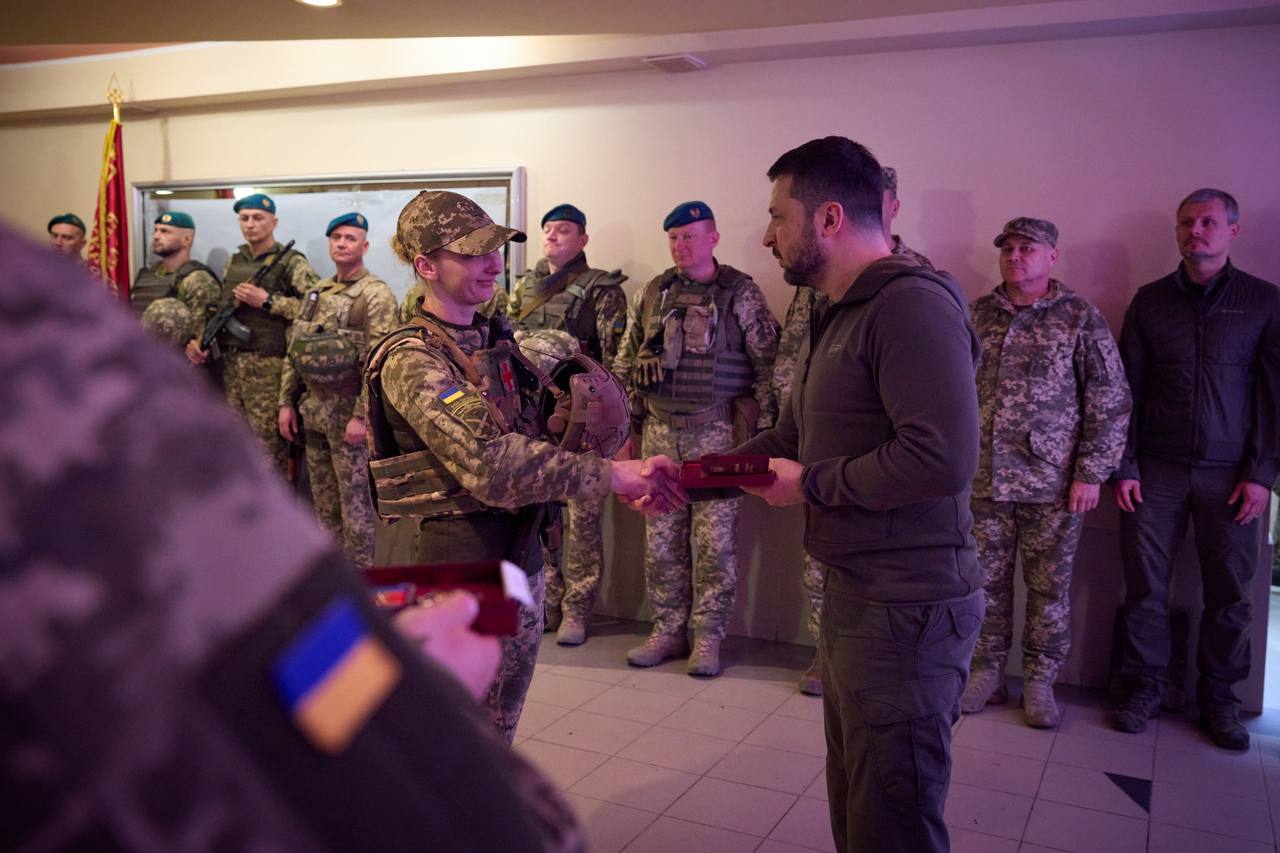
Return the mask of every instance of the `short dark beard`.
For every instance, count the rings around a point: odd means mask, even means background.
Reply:
[[[796,248],[796,257],[788,266],[784,261],[783,276],[785,282],[793,286],[806,286],[813,287],[815,282],[826,269],[826,261],[816,240],[816,232],[811,221],[807,221],[799,243]]]

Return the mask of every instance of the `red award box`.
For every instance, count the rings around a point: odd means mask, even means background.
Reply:
[[[374,603],[382,609],[393,611],[417,604],[435,595],[456,590],[469,592],[477,598],[480,606],[479,613],[471,627],[476,633],[495,635],[512,635],[519,628],[520,606],[532,607],[533,603],[526,574],[517,565],[505,561],[488,561],[422,564],[364,569],[361,574],[370,588]]]
[[[761,487],[770,485],[776,476],[769,468],[768,456],[738,455],[708,455],[695,460],[686,461],[681,465],[680,484],[684,489],[728,488],[748,486]]]

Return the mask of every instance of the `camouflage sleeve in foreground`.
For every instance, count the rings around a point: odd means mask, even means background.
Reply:
[[[1118,468],[1125,447],[1132,401],[1128,384],[1118,349],[1104,318],[1096,307],[1089,304],[1084,337],[1080,344],[1084,347],[1081,432],[1077,448],[1074,478],[1089,484],[1103,483]]]
[[[613,362],[617,354],[621,340],[624,334],[627,321],[627,298],[621,286],[611,284],[603,286],[598,285],[593,288],[593,295],[596,332],[600,342],[602,363],[607,366]]]
[[[184,278],[179,287],[179,298],[187,305],[192,317],[192,328],[190,338],[199,337],[206,322],[216,310],[221,298],[221,286],[211,274],[202,269],[196,269]]]
[[[634,364],[634,360],[641,347],[644,337],[644,319],[642,315],[644,295],[651,286],[655,286],[656,279],[645,286],[638,289],[632,296],[627,311],[627,318],[625,330],[613,363],[606,365],[618,378],[624,387],[630,392],[630,378]]]
[[[532,272],[527,271],[517,277],[509,293],[505,293],[506,301],[504,315],[511,318],[516,317],[519,313],[523,300],[526,287],[531,278]]]
[[[514,433],[503,434],[482,403],[477,389],[463,379],[445,357],[421,344],[403,345],[389,356],[380,373],[385,400],[401,414],[438,459],[475,499],[490,506],[512,509],[526,505],[577,498],[600,498],[610,493],[611,463],[593,455],[573,455],[548,443]],[[455,391],[460,395],[449,405],[441,399]]]
[[[367,299],[364,347],[361,353],[362,365],[367,359],[371,347],[400,325],[398,321],[398,308],[394,295],[387,284],[379,279],[367,284],[366,291]],[[351,416],[363,418],[365,410],[366,386],[361,381],[361,388]]]
[[[509,316],[509,295],[506,290],[495,286],[495,291],[492,297],[483,305],[477,309],[477,313],[486,317],[505,316]]]
[[[304,388],[303,380],[292,359],[286,354],[282,362],[278,401],[279,407],[297,407]],[[294,330],[291,326],[287,338],[291,345],[294,335]]]
[[[778,413],[778,401],[772,390],[773,369],[778,347],[778,323],[768,306],[758,284],[749,279],[740,283],[733,301],[733,311],[743,334],[745,350],[752,363],[755,376],[754,395],[760,406],[759,428],[769,428],[775,423]]]

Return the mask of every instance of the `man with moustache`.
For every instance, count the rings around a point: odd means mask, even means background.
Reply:
[[[364,268],[369,223],[363,214],[354,212],[335,217],[326,228],[330,256],[336,267],[335,275],[321,281],[304,295],[301,312],[290,328],[288,353],[283,363],[279,393],[278,429],[285,440],[296,440],[301,420],[313,507],[321,523],[343,542],[344,553],[359,567],[372,566],[374,548],[374,515],[369,489],[362,369],[371,346],[396,327],[396,301],[388,285]]]
[[[676,206],[663,222],[674,266],[650,281],[633,296],[626,332],[612,369],[632,392],[633,412],[638,412],[641,452],[646,456],[661,454],[681,461],[723,452],[733,445],[735,406],[750,432],[773,423],[777,407],[768,387],[777,345],[777,325],[758,286],[744,273],[718,262],[713,254],[719,239],[712,210],[705,202],[693,201]],[[706,501],[646,522],[645,580],[655,620],[649,638],[627,653],[628,664],[642,667],[655,666],[667,658],[688,655],[688,674],[712,677],[720,673],[719,649],[733,611],[738,569],[735,529],[742,498]],[[694,638],[691,652],[686,632],[691,626]]]
[[[949,783],[951,728],[982,616],[982,576],[972,539],[968,492],[978,456],[978,411],[974,380],[979,344],[967,320],[967,307],[953,278],[892,254],[882,224],[883,174],[868,149],[844,137],[825,137],[786,152],[767,172],[773,184],[764,242],[778,257],[788,284],[812,287],[827,300],[800,355],[802,369],[776,426],[731,452],[768,455],[777,480],[768,487],[747,489],[774,505],[804,504],[806,518],[805,547],[825,568],[821,647],[828,798],[835,844],[838,851],[945,851],[950,844],[942,813]]]
[[[289,323],[301,312],[301,295],[311,290],[319,279],[302,253],[290,248],[258,285],[250,281],[260,268],[271,263],[284,248],[274,237],[278,221],[275,201],[261,192],[236,200],[233,208],[246,241],[229,260],[223,276],[222,298],[237,301],[236,319],[250,329],[250,339],[242,342],[225,331],[218,344],[223,353],[223,380],[228,403],[245,417],[263,444],[268,456],[283,474],[287,469],[288,448],[278,429],[280,381]],[[195,339],[187,344],[186,355],[194,364],[205,364],[209,355]]]
[[[971,305],[972,321],[983,347],[977,379],[981,432],[978,472],[973,481],[971,504],[978,555],[985,572],[985,616],[960,708],[965,713],[978,713],[986,704],[1003,702],[1007,694],[1004,672],[1013,635],[1014,569],[1019,557],[1027,589],[1026,620],[1023,633],[1023,711],[1028,726],[1054,728],[1061,718],[1052,687],[1070,649],[1070,577],[1085,514],[1098,505],[1100,486],[1116,468],[1124,445],[1131,399],[1116,345],[1100,311],[1050,275],[1059,258],[1057,226],[1046,220],[1020,216],[1006,223],[994,242],[1000,251],[1001,284]]]
[[[626,323],[627,301],[621,285],[626,279],[619,269],[609,272],[588,266],[585,249],[589,239],[585,214],[573,204],[558,204],[541,217],[544,256],[532,270],[519,277],[510,295],[505,312],[517,331],[561,330],[575,337],[583,352],[607,367],[613,363]],[[604,558],[602,534],[603,500],[569,500],[563,548],[558,553],[559,564],[549,560],[546,569],[546,630],[555,630],[560,645],[579,645],[586,640],[586,623],[599,587]]]
[[[154,219],[151,250],[158,258],[157,264],[139,270],[129,291],[130,306],[140,316],[144,327],[181,348],[200,335],[204,322],[216,308],[222,288],[214,270],[190,257],[195,234],[195,222],[189,214],[179,211],[165,211]]]
[[[789,306],[780,336],[772,379],[772,390],[781,407],[790,395],[800,349],[809,336],[810,320],[816,300],[821,299],[812,287],[797,287]],[[891,253],[911,260],[921,267],[934,269],[928,258],[907,246],[900,236],[891,233],[892,223],[899,211],[897,172],[893,167],[883,166],[884,193],[882,204],[882,220],[885,237],[891,241]],[[805,553],[802,580],[808,603],[807,627],[816,641],[819,636],[823,590],[823,571],[820,563]],[[798,682],[798,689],[805,694],[818,696],[822,694],[820,654],[816,651],[813,661]]]
[[[1112,717],[1114,729],[1140,733],[1158,713],[1170,656],[1169,589],[1174,560],[1190,519],[1194,524],[1204,599],[1197,652],[1199,720],[1216,746],[1234,750],[1247,750],[1250,736],[1238,718],[1239,700],[1233,686],[1250,674],[1250,584],[1258,564],[1261,516],[1280,467],[1280,295],[1275,285],[1241,271],[1230,262],[1229,249],[1241,230],[1237,200],[1222,190],[1204,187],[1188,195],[1177,207],[1175,232],[1182,261],[1174,273],[1139,289],[1127,310],[1119,346],[1134,399],[1134,411],[1121,464],[1113,478],[1115,498],[1121,509],[1121,545],[1126,585],[1122,668],[1129,692]]]

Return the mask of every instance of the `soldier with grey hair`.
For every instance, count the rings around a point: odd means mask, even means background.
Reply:
[[[1127,680],[1127,695],[1111,719],[1114,729],[1139,733],[1157,713],[1166,684],[1170,650],[1169,595],[1173,561],[1192,519],[1205,599],[1197,650],[1197,696],[1202,724],[1215,744],[1226,749],[1247,750],[1250,736],[1238,718],[1240,700],[1233,687],[1250,672],[1250,583],[1257,566],[1260,518],[1280,468],[1280,292],[1275,285],[1237,269],[1229,259],[1230,246],[1240,234],[1239,205],[1229,193],[1205,187],[1188,195],[1176,208],[1175,234],[1182,261],[1175,272],[1138,290],[1126,313],[1119,344],[1135,403],[1122,463],[1113,480],[1116,500],[1121,509],[1121,548],[1126,584],[1122,670]]]
[[[0,578],[5,629],[0,635],[0,789],[5,790],[5,850],[182,850],[397,851],[431,846],[462,851],[584,849],[583,835],[555,787],[494,736],[476,705],[497,668],[498,642],[468,630],[479,606],[467,595],[405,612],[397,630],[368,603],[368,593],[333,544],[269,470],[252,435],[174,355],[112,307],[96,282],[50,257],[48,252],[0,228],[0,370],[7,380],[0,388]]]
[[[611,463],[617,446],[601,448],[605,455],[571,453],[547,441],[548,424],[543,411],[528,397],[529,382],[539,383],[538,368],[519,355],[511,328],[503,317],[483,318],[476,309],[493,297],[495,278],[502,272],[502,248],[511,240],[524,241],[524,233],[495,224],[476,202],[453,192],[423,191],[400,212],[393,247],[424,283],[424,293],[409,324],[396,330],[374,346],[365,372],[368,440],[377,512],[385,519],[406,518],[419,525],[418,559],[423,562],[507,559],[525,569],[534,607],[524,609],[518,633],[503,640],[502,671],[488,698],[492,723],[511,742],[532,676],[543,626],[543,543],[554,519],[553,503],[573,498],[598,499],[613,491],[649,510],[674,508],[685,500],[677,485],[678,467],[669,459]],[[625,399],[618,388],[615,411],[601,406],[597,426],[617,416],[616,446],[625,437]]]
[[[1021,217],[1008,221],[995,239],[1002,281],[992,292],[971,303],[972,321],[982,346],[977,378],[980,424],[979,466],[970,492],[978,557],[985,571],[985,615],[961,704],[962,712],[977,713],[987,704],[1006,701],[1005,669],[1013,635],[1014,567],[1020,556],[1027,589],[1027,613],[1023,636],[1023,709],[1028,726],[1055,727],[1060,718],[1052,687],[1070,649],[1070,584],[1072,567],[1086,512],[1098,506],[1100,486],[1117,467],[1124,444],[1131,400],[1116,345],[1100,311],[1050,275],[1059,258],[1057,226],[1046,220]]]

